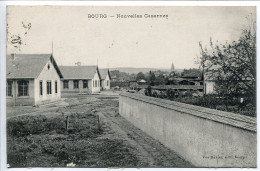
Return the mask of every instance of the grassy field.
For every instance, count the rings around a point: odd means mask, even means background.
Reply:
[[[50,116],[41,115],[39,116],[21,116],[9,119],[7,125],[7,129],[8,137],[7,135],[8,164],[12,167],[64,167],[69,163],[73,162],[78,167],[107,167],[138,166],[138,160],[133,153],[132,147],[124,143],[124,141],[119,139],[105,139],[99,138],[103,133],[103,124],[98,125],[98,116],[93,114],[75,114],[69,115],[69,130],[67,134],[65,122],[67,117],[63,114]]]

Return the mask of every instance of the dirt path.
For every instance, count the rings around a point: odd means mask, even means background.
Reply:
[[[181,157],[171,150],[163,145],[161,143],[134,126],[128,121],[122,117],[118,113],[118,101],[117,99],[112,102],[111,99],[102,99],[101,102],[106,107],[97,108],[98,114],[100,115],[103,122],[109,123],[109,127],[113,130],[113,134],[108,135],[109,138],[115,138],[119,137],[123,139],[129,143],[137,149],[139,158],[146,163],[148,167],[194,167],[190,163],[181,158]]]

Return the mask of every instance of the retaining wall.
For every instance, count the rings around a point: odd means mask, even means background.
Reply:
[[[119,113],[133,124],[177,153],[185,159],[198,167],[257,167],[257,146],[256,123],[256,118],[206,108],[167,100],[150,97],[137,94],[125,93],[121,93],[119,99]]]

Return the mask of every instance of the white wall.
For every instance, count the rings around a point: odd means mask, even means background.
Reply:
[[[92,90],[91,88],[92,93],[100,92],[100,81],[97,71],[96,72],[92,80],[91,81],[92,87],[91,85]],[[96,88],[94,83],[93,85],[93,80],[94,82],[97,81],[97,86]]]
[[[49,60],[45,66],[44,67],[42,71],[39,75],[35,81],[34,85],[35,89],[35,103],[38,104],[42,103],[45,101],[51,101],[59,99],[61,96],[61,83],[60,78],[56,70],[50,60]],[[47,95],[47,81],[51,81],[52,90],[52,94]],[[40,81],[42,81],[43,85],[42,84],[43,91],[43,95],[40,95]],[[55,81],[57,81],[57,93],[55,93]],[[48,65],[50,65],[50,67],[48,70]]]
[[[109,76],[108,74],[104,80],[102,80],[102,84],[101,84],[104,90],[109,90],[110,88],[110,81]],[[107,86],[107,80],[109,82]]]
[[[204,82],[205,86],[204,89],[205,87],[205,94],[214,94],[215,92],[215,87],[214,89],[215,85],[215,82],[213,81],[206,81]]]
[[[142,130],[168,147],[188,161],[198,167],[256,167],[257,163],[257,147],[256,118],[235,114],[228,112],[219,111],[202,107],[185,104],[172,101],[134,94],[126,93],[121,93],[119,100],[119,113],[134,125]]]

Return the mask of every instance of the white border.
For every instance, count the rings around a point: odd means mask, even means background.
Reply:
[[[258,43],[260,39],[258,35],[260,31],[259,27],[260,21],[260,14],[258,11],[260,8],[260,2],[254,1],[2,1],[0,4],[0,76],[0,109],[1,113],[0,120],[0,150],[1,154],[0,159],[0,170],[3,171],[8,170],[12,171],[15,170],[28,171],[28,168],[15,168],[7,169],[6,166],[6,107],[5,103],[6,103],[5,97],[6,97],[5,91],[6,79],[6,69],[5,65],[6,53],[6,6],[9,5],[48,5],[71,6],[257,6],[257,50],[258,53],[260,48],[259,49]],[[32,171],[37,170],[52,170],[56,171],[67,170],[76,170],[73,168],[33,168]],[[181,168],[149,168],[149,170],[179,170]],[[194,168],[195,169],[187,168],[183,168],[182,170],[199,170],[203,168]],[[232,167],[231,171],[238,170],[245,170],[245,169],[233,168]],[[260,80],[259,72],[257,70],[257,80]],[[260,163],[259,156],[257,158],[257,165],[259,166]],[[94,170],[92,169],[76,169],[77,170]],[[259,154],[259,143],[257,149],[257,154]],[[111,170],[103,168],[104,169],[94,169],[95,170]],[[260,121],[259,117],[257,117],[257,124]],[[259,98],[259,91],[257,91],[257,98]],[[220,170],[226,170],[228,169],[222,168],[217,169]],[[259,113],[259,109],[257,104],[257,113]],[[127,170],[139,170],[138,169],[133,169],[124,169]],[[257,67],[260,63],[257,59]],[[140,170],[144,171],[148,169],[145,168]],[[257,58],[259,60],[259,56],[257,52]],[[259,88],[258,81],[257,82],[257,88]],[[206,167],[202,170],[208,170]],[[257,170],[255,169],[247,169],[248,170]],[[260,135],[257,133],[257,137]],[[259,124],[257,126],[259,129]]]

